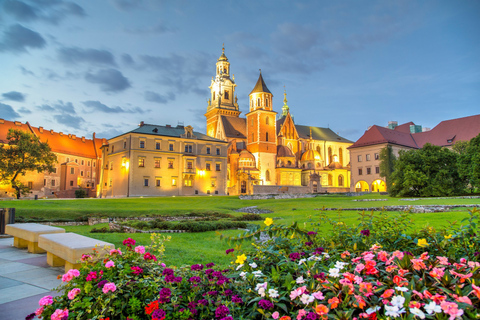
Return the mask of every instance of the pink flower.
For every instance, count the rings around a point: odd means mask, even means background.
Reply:
[[[279,312],[275,311],[276,312],[272,313],[272,318],[274,319],[278,319],[279,317]]]
[[[108,291],[114,292],[116,289],[116,285],[114,283],[110,282],[104,285],[102,290],[105,294],[109,292]]]
[[[456,298],[456,301],[464,303],[471,305],[472,305],[472,304],[471,300],[467,297],[465,296],[460,297]]]
[[[388,258],[388,253],[385,251],[382,251],[378,252],[378,259],[383,262],[386,262]]]
[[[434,267],[429,273],[431,277],[437,278],[439,279],[443,277],[445,268],[440,268]]]
[[[40,317],[44,310],[44,307],[43,306],[39,308],[35,311],[35,315],[40,318]]]
[[[451,264],[448,262],[448,258],[444,257],[436,256],[438,257],[436,257],[440,264],[447,266]]]
[[[62,276],[62,280],[63,282],[67,282],[71,281],[74,277],[78,277],[80,274],[80,272],[76,269],[70,269],[67,273]]]
[[[452,302],[443,301],[440,305],[443,311],[449,315],[451,315],[450,316],[449,320],[454,320],[454,319],[463,315],[463,310],[459,309],[457,304]]]
[[[57,309],[51,316],[51,320],[61,320],[65,317],[68,318],[68,315],[69,313],[67,308],[63,309],[65,310]]]
[[[122,253],[120,249],[111,249],[110,251],[110,255],[117,254],[122,255]]]
[[[403,252],[401,252],[397,250],[398,251],[394,251],[392,254],[392,255],[400,260],[402,260],[404,256]]]
[[[301,318],[306,315],[306,311],[304,309],[300,309],[298,314],[297,316],[297,320],[303,319]]]
[[[80,293],[81,289],[77,288],[75,288],[71,290],[68,293],[68,298],[71,300],[73,300],[76,296],[77,295]]]
[[[291,300],[293,300],[298,297],[302,295],[305,291],[306,290],[306,286],[304,286],[299,288],[298,288],[292,291],[290,295]]]
[[[135,247],[135,252],[140,254],[144,254],[145,252],[145,247],[143,246],[139,246]]]
[[[361,272],[365,267],[365,265],[361,263],[359,263],[355,268],[355,272],[360,273],[361,273]]]
[[[39,304],[40,306],[51,305],[53,303],[53,299],[52,296],[46,296],[44,297],[39,300]]]
[[[110,261],[106,262],[105,266],[106,268],[115,267],[115,263],[113,261],[109,260]]]
[[[324,297],[322,292],[320,291],[316,291],[318,292],[315,292],[311,295],[313,295],[315,299],[320,300],[322,300],[326,297]]]

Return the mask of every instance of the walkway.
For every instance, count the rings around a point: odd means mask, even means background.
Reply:
[[[46,264],[46,253],[42,254],[34,254],[28,253],[26,249],[20,249],[13,247],[13,238],[0,238],[0,318],[3,320],[23,320],[29,314],[34,312],[39,307],[38,303],[39,299],[46,295],[50,295],[55,296],[59,294],[55,291],[51,291],[63,282],[56,277],[64,273],[64,267],[51,267]]]

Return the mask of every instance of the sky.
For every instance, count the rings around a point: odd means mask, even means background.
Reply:
[[[330,128],[346,138],[356,142],[370,125],[386,126],[389,121],[412,122],[430,128],[444,120],[480,114],[480,0],[441,1],[392,1],[244,0],[240,1],[134,0],[0,0],[0,119],[27,122],[34,126],[89,137],[95,132],[97,137],[110,138],[136,128],[140,122],[161,125],[192,125],[195,131],[205,133],[207,102],[211,78],[215,75],[215,64],[224,47],[237,85],[236,92],[242,115],[248,112],[248,95],[257,81],[260,69],[273,98],[273,107],[280,115],[285,89],[291,114],[297,124]]]

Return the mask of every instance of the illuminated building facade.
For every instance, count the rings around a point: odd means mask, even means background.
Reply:
[[[349,154],[346,149],[352,142],[341,137],[328,128],[297,125],[290,113],[285,92],[282,113],[279,118],[273,108],[273,95],[268,88],[260,72],[258,80],[249,96],[249,111],[244,118],[240,117],[239,107],[235,93],[234,75],[230,76],[230,64],[223,50],[216,64],[216,74],[210,85],[211,96],[208,102],[206,115],[207,135],[228,142],[227,194],[254,194],[254,186],[276,186],[309,187],[308,192],[341,192],[349,190],[350,180]]]
[[[108,140],[108,144],[102,146],[103,167],[101,179],[102,191],[102,197],[145,196],[206,195],[211,194],[225,195],[226,185],[227,159],[227,143],[198,132],[194,132],[191,126],[163,126],[147,124],[141,122],[139,127],[131,131]]]

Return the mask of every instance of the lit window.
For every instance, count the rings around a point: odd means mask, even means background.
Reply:
[[[176,177],[172,177],[172,186],[177,186],[177,178]]]
[[[138,166],[141,167],[145,167],[145,158],[143,157],[139,157],[138,162]]]
[[[206,163],[206,171],[210,171],[211,169],[211,164],[210,163]]]
[[[174,160],[168,160],[168,169],[173,169],[174,167]]]
[[[159,159],[155,159],[154,166],[156,168],[160,168],[160,164],[161,160]]]
[[[371,159],[370,154],[366,154],[366,161],[370,161]]]
[[[216,171],[220,171],[220,165],[218,162],[216,165]]]
[[[216,185],[216,178],[212,178],[211,181],[211,187],[215,187]]]
[[[145,148],[145,142],[146,141],[142,140],[140,142],[140,148]]]

